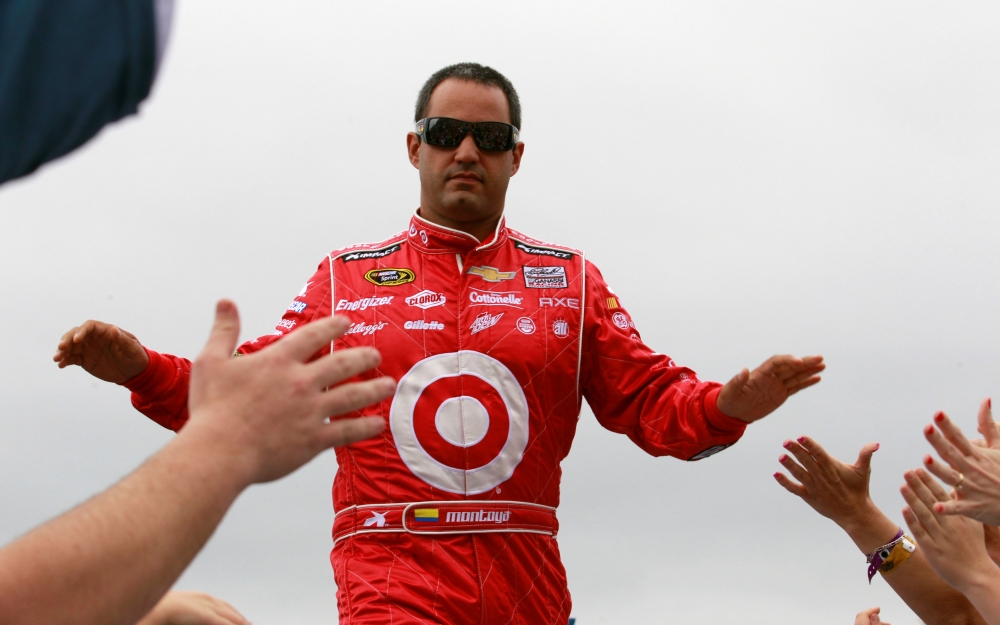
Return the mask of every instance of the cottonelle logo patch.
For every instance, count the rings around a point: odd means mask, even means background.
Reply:
[[[522,298],[518,297],[518,292],[501,292],[481,291],[474,289],[470,289],[469,297],[469,301],[472,306],[508,306],[521,308]]]
[[[382,269],[374,269],[365,273],[365,279],[371,283],[380,286],[396,286],[413,282],[415,279],[415,274],[412,270],[403,268],[386,268]]]
[[[527,244],[519,241],[515,241],[515,247],[529,254],[543,256],[548,256],[567,260],[573,258],[574,254],[567,251],[541,247],[533,246]]]
[[[349,253],[341,256],[341,260],[346,263],[359,260],[378,259],[385,257],[400,250],[401,244],[396,244],[389,247],[377,250],[361,250]]]
[[[467,350],[431,356],[417,363],[399,380],[389,413],[389,423],[399,456],[411,472],[429,485],[450,493],[473,495],[489,491],[510,478],[521,461],[529,439],[528,404],[520,383],[503,363],[481,352]],[[437,522],[446,517],[438,508],[418,508],[414,512],[416,522]]]

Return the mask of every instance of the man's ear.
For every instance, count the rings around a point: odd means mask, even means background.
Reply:
[[[525,147],[523,142],[518,142],[515,146],[512,152],[513,153],[513,157],[511,169],[511,176],[515,175],[519,169],[521,160]]]
[[[411,132],[407,134],[407,144],[408,156],[411,163],[415,168],[419,169],[419,150],[421,143],[419,136],[415,133]]]

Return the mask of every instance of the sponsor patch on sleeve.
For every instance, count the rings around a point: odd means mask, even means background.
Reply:
[[[691,457],[688,461],[696,461],[704,459],[716,454],[726,449],[732,445],[726,444],[724,445],[717,445],[709,448]]]
[[[568,287],[568,283],[565,268],[560,266],[526,266],[522,268],[526,288],[551,289],[559,289]]]

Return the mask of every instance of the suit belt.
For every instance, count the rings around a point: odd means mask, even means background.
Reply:
[[[334,543],[354,535],[380,533],[446,534],[493,533],[529,533],[555,536],[558,531],[558,523],[554,508],[537,504],[511,501],[489,501],[470,500],[466,501],[430,501],[407,503],[373,504],[348,507],[335,513],[333,532]]]

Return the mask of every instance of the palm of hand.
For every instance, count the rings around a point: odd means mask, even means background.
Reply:
[[[756,421],[771,413],[783,404],[788,399],[788,392],[782,380],[774,373],[764,373],[758,369],[750,373],[748,381],[740,387],[727,390],[728,385],[721,390],[719,397],[719,408],[726,414],[748,422]]]

